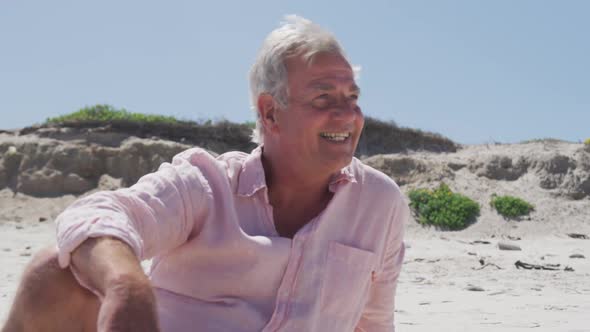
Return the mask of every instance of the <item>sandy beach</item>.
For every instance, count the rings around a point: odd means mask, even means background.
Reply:
[[[425,331],[496,331],[590,331],[587,325],[590,308],[590,261],[586,258],[569,258],[574,254],[588,256],[590,252],[590,240],[574,239],[553,227],[549,227],[547,234],[538,234],[528,237],[519,233],[519,227],[528,227],[524,224],[506,228],[507,234],[490,235],[464,232],[442,232],[409,225],[406,238],[407,254],[397,291],[396,326],[398,331],[420,332]],[[0,322],[4,320],[17,287],[17,283],[24,267],[36,250],[55,243],[53,218],[56,212],[73,200],[73,196],[49,199],[42,199],[20,195],[13,197],[9,190],[1,190],[0,195],[0,205],[2,213],[0,221],[0,267]],[[518,260],[534,264],[560,264],[558,271],[517,269],[514,264]],[[508,241],[519,246],[521,251],[501,251],[496,244],[501,241]],[[584,232],[590,234],[590,227],[585,225]],[[571,267],[575,271],[565,271],[565,266]],[[520,234],[514,238],[510,233]]]
[[[416,187],[433,187],[444,181],[452,189],[476,200],[482,208],[476,223],[461,231],[443,231],[421,226],[412,218],[406,225],[406,257],[397,290],[395,318],[397,331],[419,332],[432,331],[557,331],[561,332],[590,331],[590,239],[570,237],[569,233],[590,236],[590,198],[586,193],[589,152],[584,151],[581,144],[540,142],[516,145],[466,146],[455,153],[411,153],[367,158],[365,162],[379,168],[397,180],[404,192]],[[21,193],[14,195],[11,189],[5,188],[0,191],[0,324],[5,320],[24,267],[35,251],[55,243],[53,221],[58,214],[78,196],[69,194],[47,198]],[[536,208],[530,215],[519,220],[506,220],[490,208],[489,199],[492,193],[516,195],[534,204]],[[520,250],[502,250],[505,245]],[[535,267],[548,269],[527,269],[523,267]],[[517,262],[523,263],[519,269]]]

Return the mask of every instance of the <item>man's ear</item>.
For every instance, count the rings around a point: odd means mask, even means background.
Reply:
[[[278,109],[273,97],[268,94],[264,93],[259,96],[257,102],[257,106],[260,119],[262,123],[265,133],[269,133],[274,132],[278,129],[277,124],[277,115]]]

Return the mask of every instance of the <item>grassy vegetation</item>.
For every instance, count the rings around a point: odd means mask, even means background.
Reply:
[[[108,105],[99,104],[94,106],[85,107],[75,112],[61,116],[47,119],[43,126],[57,126],[74,128],[82,130],[86,128],[92,128],[94,132],[115,132],[127,134],[142,138],[151,138],[155,137],[201,147],[219,153],[227,151],[236,151],[250,152],[256,145],[250,142],[250,136],[252,129],[253,123],[238,124],[225,120],[214,121],[210,120],[197,122],[193,121],[180,120],[172,116],[154,115],[130,112],[122,108],[118,109]],[[35,128],[24,128],[20,133],[24,133]]]
[[[546,138],[540,138],[525,140],[520,142],[521,144],[536,143],[547,143],[551,144],[560,143],[571,143],[571,142],[566,140],[548,137],[544,137]]]
[[[589,138],[585,140],[584,143],[586,146],[590,146],[590,138]]]
[[[409,191],[410,206],[416,213],[420,223],[426,225],[433,225],[443,229],[456,230],[460,230],[466,228],[470,223],[474,222],[480,211],[480,207],[478,203],[467,197],[457,193],[453,193],[446,184],[441,183],[439,187],[434,190],[422,189],[417,189]]]
[[[534,206],[531,204],[520,198],[512,196],[498,196],[493,194],[491,199],[490,204],[498,213],[507,218],[515,218],[529,214],[530,212],[534,210]]]
[[[369,156],[377,154],[386,154],[402,152],[410,150],[418,151],[421,150],[439,152],[455,152],[459,146],[449,139],[437,133],[425,132],[418,129],[411,128],[399,127],[394,121],[384,121],[369,117],[365,117],[365,126],[358,145],[357,156]]]
[[[63,124],[79,122],[107,122],[118,121],[136,123],[151,123],[168,124],[191,123],[188,121],[181,121],[171,116],[153,115],[129,112],[125,108],[117,109],[110,105],[99,104],[93,106],[85,107],[75,112],[65,115],[47,119],[44,124]]]

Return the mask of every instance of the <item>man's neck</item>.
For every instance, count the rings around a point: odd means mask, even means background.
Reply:
[[[280,155],[267,151],[265,146],[263,150],[262,159],[269,196],[270,203],[276,208],[284,206],[300,205],[301,204],[305,205],[310,202],[319,202],[324,201],[330,194],[328,188],[333,174],[317,172],[296,165],[282,162],[287,158],[280,158]]]

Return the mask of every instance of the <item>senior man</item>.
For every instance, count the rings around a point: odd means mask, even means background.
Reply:
[[[254,137],[260,146],[251,153],[229,152],[216,158],[199,148],[184,151],[130,188],[93,194],[79,200],[66,209],[57,219],[57,248],[48,249],[36,255],[26,270],[4,331],[191,331],[393,331],[394,299],[395,289],[403,258],[402,227],[408,216],[408,208],[397,185],[388,177],[353,158],[364,122],[358,102],[359,94],[353,71],[340,45],[332,35],[308,20],[292,16],[267,37],[251,70],[250,83],[253,103],[257,112],[257,127]],[[140,260],[154,260],[147,278],[140,265]]]

